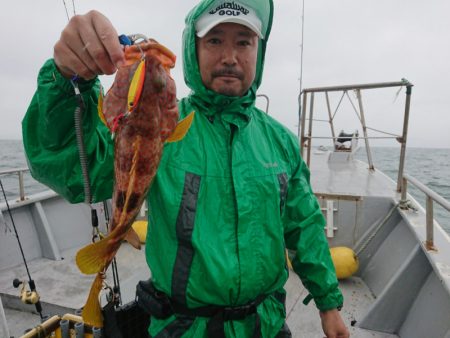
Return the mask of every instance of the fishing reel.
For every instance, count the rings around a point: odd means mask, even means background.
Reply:
[[[22,285],[20,292],[20,298],[23,303],[28,304],[36,304],[40,301],[40,297],[36,290],[33,290],[33,289],[30,284],[30,290],[27,290],[26,285],[26,281],[21,281],[17,278],[13,280],[13,285],[16,289],[17,288],[21,285]]]

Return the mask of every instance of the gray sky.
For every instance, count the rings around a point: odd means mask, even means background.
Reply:
[[[305,0],[305,25],[303,87],[394,81],[406,78],[414,83],[408,145],[414,147],[450,147],[450,85],[448,79],[450,72],[450,2],[446,0],[373,0],[369,1],[351,0]],[[21,120],[34,93],[37,73],[44,61],[52,56],[54,45],[67,21],[62,0],[16,0],[4,2],[0,14],[0,30],[3,35],[2,52],[0,58],[0,109],[2,116],[0,124],[0,139],[21,139]],[[292,130],[296,131],[298,109],[297,98],[299,92],[301,28],[301,0],[275,0],[275,16],[266,59],[264,79],[259,92],[270,96],[270,114]],[[95,8],[109,17],[119,33],[143,33],[158,40],[174,51],[180,57],[173,73],[180,98],[189,92],[183,81],[181,62],[181,35],[184,24],[184,16],[197,1],[189,0],[139,1],[75,0],[76,11],[81,14]],[[396,100],[396,89],[390,89],[378,94],[364,94],[367,119],[370,126],[397,134],[401,132],[401,119],[403,111],[404,89]],[[357,124],[350,104],[346,101],[337,115],[343,117],[343,122],[337,124],[337,130],[362,130]],[[103,77],[104,85],[108,88],[113,78]],[[335,96],[330,98],[335,108],[340,97]],[[72,12],[71,0],[66,0],[70,16]],[[258,100],[258,106],[264,107],[266,102]],[[316,127],[321,134],[325,134],[324,128]],[[392,141],[381,145],[397,145]]]

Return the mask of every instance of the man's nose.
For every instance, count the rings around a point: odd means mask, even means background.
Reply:
[[[235,65],[237,62],[237,53],[236,49],[229,46],[227,46],[223,49],[222,54],[222,63],[228,65]]]

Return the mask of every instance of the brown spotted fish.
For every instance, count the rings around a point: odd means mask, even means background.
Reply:
[[[89,325],[99,327],[103,326],[99,295],[103,285],[104,273],[114,257],[124,239],[139,249],[140,245],[138,236],[131,227],[145,199],[151,183],[156,173],[162,154],[164,143],[181,140],[187,132],[192,122],[193,113],[178,123],[178,111],[175,84],[169,73],[175,64],[175,55],[165,47],[153,40],[148,40],[137,45],[127,46],[125,50],[126,64],[118,70],[113,84],[104,99],[99,97],[99,116],[111,131],[114,137],[114,165],[115,181],[112,202],[113,206],[112,211],[113,217],[109,234],[104,238],[83,248],[77,253],[76,262],[81,272],[88,274],[97,274],[82,313],[83,320]]]

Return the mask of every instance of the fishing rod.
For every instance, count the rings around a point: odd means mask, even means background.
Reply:
[[[14,220],[6,195],[1,179],[0,180],[0,185],[6,204],[8,213],[10,217],[11,221],[23,260],[26,270],[28,277],[28,283],[30,291],[26,290],[25,281],[21,281],[16,278],[13,282],[13,287],[18,288],[22,283],[22,288],[20,294],[21,301],[27,304],[34,304],[37,312],[39,313],[41,320],[44,318],[42,311],[42,306],[40,302],[40,297],[36,289],[35,283],[31,276],[24,253],[23,249]]]
[[[68,21],[70,21],[69,13],[67,5],[65,0],[61,0],[63,1],[63,3],[65,10]],[[73,13],[74,17],[76,14],[75,3],[74,1],[76,0],[72,0],[72,5]]]

